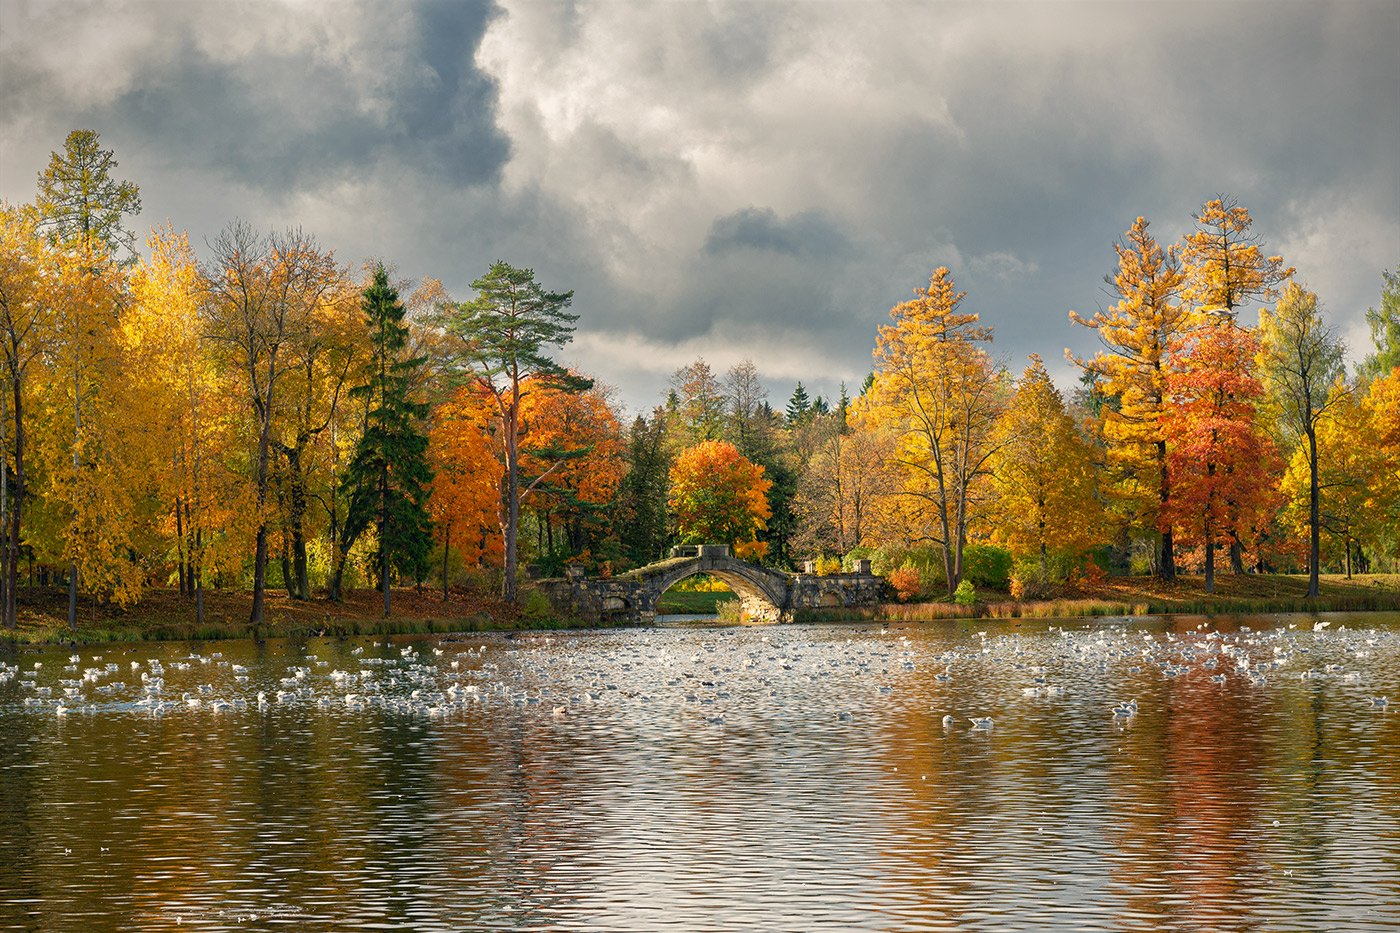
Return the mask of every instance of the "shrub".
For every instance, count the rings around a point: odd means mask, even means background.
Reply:
[[[979,586],[991,589],[1004,590],[1008,585],[1011,576],[1013,561],[1010,550],[998,546],[982,544],[968,544],[963,551],[963,578]]]
[[[548,599],[540,590],[531,588],[524,593],[520,606],[521,617],[528,622],[537,624],[553,620],[555,615],[553,606]]]
[[[964,606],[970,606],[975,604],[976,600],[975,588],[971,580],[964,579],[959,584],[955,592],[954,600],[957,605]]]
[[[824,556],[817,559],[815,563],[815,570],[818,575],[826,576],[841,573],[841,561],[833,557]]]
[[[906,601],[919,594],[922,590],[922,580],[918,569],[909,562],[889,572],[886,576],[886,580],[894,589],[899,600]]]

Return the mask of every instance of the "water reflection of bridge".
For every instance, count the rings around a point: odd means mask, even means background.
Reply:
[[[771,622],[791,621],[798,609],[843,608],[874,605],[881,598],[882,580],[871,573],[868,561],[859,561],[856,572],[826,575],[782,572],[733,557],[725,545],[700,545],[675,548],[670,558],[612,577],[585,577],[579,568],[571,568],[565,577],[539,581],[539,586],[558,611],[574,618],[603,622],[646,622],[655,618],[657,602],[668,589],[688,577],[704,573],[725,583],[739,598],[747,618]]]

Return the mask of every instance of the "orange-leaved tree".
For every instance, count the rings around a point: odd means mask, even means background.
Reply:
[[[522,398],[522,416],[527,427],[522,448],[522,468],[526,478],[547,477],[521,501],[537,515],[544,553],[557,553],[556,531],[561,532],[570,558],[595,553],[610,524],[611,508],[626,470],[621,428],[603,389],[596,386],[582,392],[564,391],[545,385]]]
[[[1119,261],[1112,283],[1120,300],[1111,308],[1086,319],[1071,310],[1070,320],[1095,330],[1106,350],[1089,359],[1072,358],[1074,362],[1098,378],[1100,390],[1110,403],[1103,406],[1100,417],[1111,484],[1107,491],[1130,524],[1146,534],[1160,532],[1157,573],[1166,580],[1175,578],[1174,545],[1171,523],[1162,521],[1162,511],[1169,497],[1168,442],[1160,427],[1167,396],[1167,370],[1171,346],[1192,328],[1196,317],[1178,298],[1184,279],[1174,248],[1163,249],[1148,231],[1148,222],[1140,216],[1114,249]]]
[[[442,579],[444,601],[448,596],[450,554],[457,553],[464,567],[501,567],[503,556],[503,538],[501,528],[502,484],[504,469],[497,452],[497,408],[488,394],[470,383],[433,410],[428,455],[433,471],[429,509],[436,533],[443,548]]]
[[[1170,403],[1162,419],[1162,430],[1169,443],[1168,466],[1173,484],[1163,517],[1181,529],[1185,541],[1205,546],[1205,591],[1214,593],[1214,559],[1217,546],[1239,545],[1242,550],[1255,543],[1278,503],[1272,480],[1282,466],[1276,448],[1259,423],[1257,406],[1265,391],[1254,371],[1258,342],[1250,332],[1225,319],[1204,328],[1177,345],[1175,365],[1167,380]]]
[[[676,459],[670,470],[671,490],[668,503],[674,515],[678,539],[686,543],[712,543],[733,544],[752,541],[758,532],[764,529],[771,512],[766,495],[772,483],[764,477],[764,468],[749,461],[730,442],[710,440],[686,449]]]

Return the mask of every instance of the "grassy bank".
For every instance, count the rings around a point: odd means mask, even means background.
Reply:
[[[656,612],[664,614],[683,614],[714,615],[718,613],[718,604],[736,599],[735,594],[729,591],[689,591],[673,589],[666,592],[657,603]]]
[[[497,598],[476,593],[454,592],[445,603],[440,592],[407,588],[393,592],[393,616],[384,619],[382,595],[373,591],[356,591],[337,604],[321,598],[306,601],[292,600],[283,592],[267,592],[264,624],[256,633],[248,624],[252,596],[246,592],[206,591],[204,623],[197,622],[193,600],[169,589],[149,590],[138,605],[125,609],[84,600],[79,606],[77,631],[68,628],[66,592],[56,588],[23,588],[19,595],[18,625],[13,632],[0,632],[0,638],[22,643],[79,643],[267,637],[293,637],[498,631],[579,628],[586,624],[525,614]]]
[[[1215,594],[1206,594],[1201,577],[1185,577],[1168,584],[1153,578],[1113,578],[1096,585],[1067,589],[1046,599],[1016,600],[996,592],[979,593],[975,606],[957,606],[948,601],[889,603],[854,613],[859,618],[883,621],[916,621],[969,618],[1057,618],[1181,614],[1241,614],[1326,611],[1400,611],[1400,574],[1359,575],[1350,580],[1340,575],[1323,575],[1318,600],[1308,600],[1306,575],[1226,575],[1217,577]],[[798,622],[851,619],[852,610],[807,610],[798,614]]]

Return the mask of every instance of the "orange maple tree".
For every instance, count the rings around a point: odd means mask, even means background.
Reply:
[[[466,386],[435,409],[429,437],[429,459],[434,471],[429,506],[436,532],[444,549],[444,581],[448,554],[455,550],[465,567],[502,566],[503,542],[500,525],[502,465],[498,457],[493,430],[495,415],[491,400],[476,386]]]
[[[711,440],[688,448],[678,456],[670,471],[671,487],[669,505],[675,517],[677,533],[682,543],[731,543],[753,541],[757,532],[764,529],[771,512],[766,496],[773,483],[764,477],[764,468],[749,461],[729,442]]]
[[[522,418],[526,426],[523,437],[521,466],[526,477],[544,477],[544,481],[522,497],[522,503],[536,513],[551,551],[556,523],[561,527],[572,555],[584,555],[606,527],[608,507],[614,500],[626,470],[621,428],[604,392],[597,387],[581,392],[564,391],[545,385],[534,387],[522,400]]]
[[[1167,462],[1172,487],[1161,520],[1176,525],[1185,541],[1205,547],[1205,591],[1214,592],[1214,561],[1216,546],[1251,545],[1274,511],[1279,499],[1272,480],[1283,467],[1276,448],[1258,423],[1256,404],[1265,391],[1253,372],[1259,343],[1251,333],[1227,320],[1202,329],[1175,347],[1175,366],[1166,379],[1170,403],[1161,418],[1162,434],[1169,440]]]

